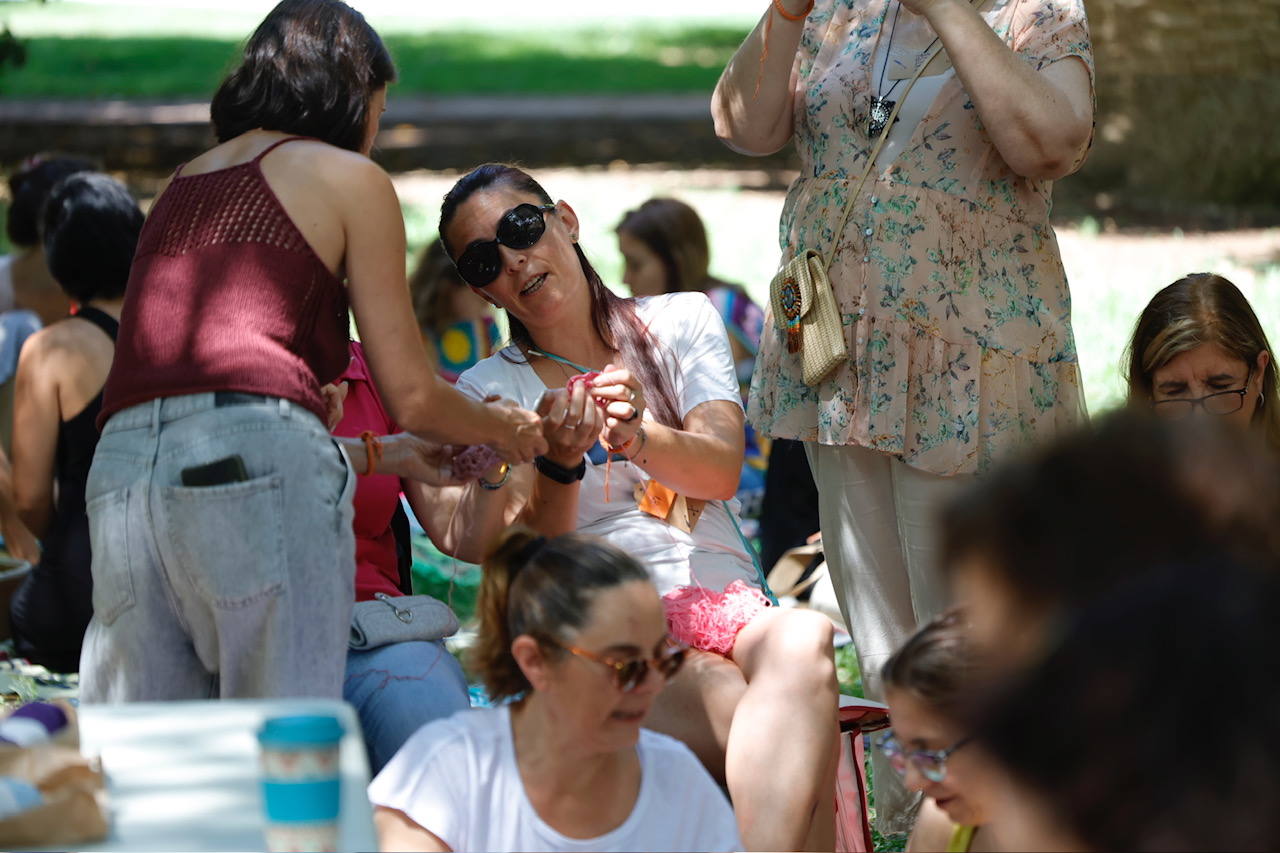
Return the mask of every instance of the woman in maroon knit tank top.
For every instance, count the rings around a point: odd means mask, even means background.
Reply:
[[[82,698],[88,702],[208,697],[341,696],[354,573],[351,464],[330,438],[325,387],[347,368],[348,310],[354,313],[374,380],[394,420],[408,431],[441,442],[491,445],[510,463],[527,462],[546,448],[537,415],[504,403],[475,403],[439,380],[420,341],[404,278],[405,235],[398,201],[387,174],[368,158],[395,68],[380,39],[359,13],[337,0],[283,0],[248,40],[242,62],[223,82],[211,105],[219,145],[179,168],[154,204],[139,240],[122,315],[116,357],[104,391],[103,432],[86,490],[93,551],[94,611],[81,660]]]

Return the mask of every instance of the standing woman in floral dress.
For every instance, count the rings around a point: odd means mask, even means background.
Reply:
[[[849,356],[813,388],[802,381],[800,353],[790,353],[773,317],[767,320],[751,391],[748,419],[765,436],[805,440],[818,486],[826,554],[871,697],[880,697],[879,666],[920,622],[941,611],[946,596],[937,572],[933,508],[959,477],[981,473],[1003,454],[1071,428],[1085,419],[1067,284],[1049,217],[1052,182],[1080,167],[1091,139],[1093,108],[1091,44],[1082,0],[774,0],[723,73],[712,101],[717,132],[728,145],[748,155],[765,155],[794,140],[803,166],[788,195],[781,221],[782,264],[806,249],[826,258]],[[905,831],[906,811],[887,802],[878,791],[882,831]],[[872,156],[875,160],[861,193],[850,197]],[[889,134],[877,157],[872,150],[883,126]],[[909,79],[938,45],[913,86]],[[885,122],[896,103],[897,120]]]

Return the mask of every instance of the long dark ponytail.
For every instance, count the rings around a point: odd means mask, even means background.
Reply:
[[[669,427],[680,429],[683,424],[671,377],[680,368],[670,350],[653,336],[637,314],[633,299],[616,296],[603,282],[578,243],[574,247],[590,292],[592,326],[604,344],[620,353],[622,364],[639,377],[645,389],[646,401],[656,420]],[[533,177],[519,168],[506,164],[488,163],[477,167],[460,179],[444,197],[439,226],[441,239],[450,257],[455,257],[445,234],[459,207],[476,192],[495,186],[504,186],[536,197],[544,204],[554,204],[549,194]],[[524,324],[508,312],[511,341],[523,350],[537,346]]]

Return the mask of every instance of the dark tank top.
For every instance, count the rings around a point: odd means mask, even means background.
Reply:
[[[102,390],[76,415],[59,423],[55,457],[56,499],[53,518],[42,541],[43,551],[41,559],[11,600],[10,613],[16,649],[21,656],[59,672],[77,672],[81,643],[92,613],[92,587],[90,537],[85,503],[86,483],[99,436],[95,421],[102,406]],[[83,306],[75,316],[97,326],[115,341],[118,333],[118,321],[96,307]]]
[[[202,174],[182,177],[180,169],[152,209],[141,233],[126,292],[116,356],[105,387],[100,425],[117,411],[155,398],[210,391],[237,391],[285,398],[305,406],[324,421],[327,410],[319,387],[341,375],[347,364],[348,304],[345,285],[324,266],[287,213],[261,171],[261,159],[278,146],[303,137],[291,137],[277,142],[246,163]]]

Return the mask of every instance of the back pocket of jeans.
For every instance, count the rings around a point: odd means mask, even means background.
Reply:
[[[166,534],[179,568],[208,604],[219,609],[239,609],[284,592],[288,571],[283,525],[283,478],[277,474],[241,482],[207,487],[168,487],[161,490],[165,502]]]
[[[93,584],[92,599],[94,615],[99,622],[109,625],[135,604],[135,598],[130,563],[127,520],[127,510],[130,487],[125,487],[98,496],[87,502],[86,508],[89,524]]]

